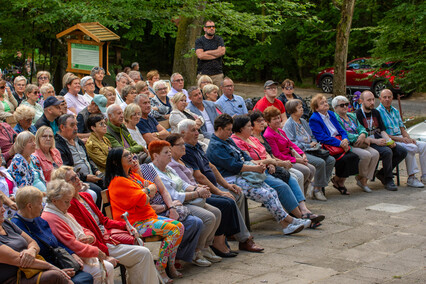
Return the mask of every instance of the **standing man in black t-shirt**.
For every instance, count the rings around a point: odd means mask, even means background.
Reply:
[[[392,171],[406,156],[408,152],[404,148],[397,144],[390,138],[386,132],[386,128],[383,123],[379,111],[375,109],[375,98],[372,92],[368,91],[364,91],[361,95],[360,100],[362,104],[360,108],[356,112],[357,120],[366,128],[371,142],[370,146],[379,152],[382,162],[383,168],[376,173],[376,177],[380,180],[387,190],[396,191],[398,187],[394,184]]]
[[[202,36],[195,41],[195,48],[198,59],[197,81],[201,75],[206,75],[210,76],[213,81],[213,83],[219,87],[224,78],[223,71],[222,63],[222,59],[225,54],[226,50],[223,39],[219,36],[215,35],[215,22],[209,20],[205,22],[203,29],[205,33],[204,36]]]

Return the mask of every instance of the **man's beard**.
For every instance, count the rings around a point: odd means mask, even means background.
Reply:
[[[215,32],[207,32],[205,33],[209,36],[214,36],[215,34]]]
[[[365,108],[365,109],[370,111],[375,108],[373,104],[372,106],[367,107],[366,105]]]

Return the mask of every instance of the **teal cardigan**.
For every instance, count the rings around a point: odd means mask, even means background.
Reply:
[[[347,133],[349,142],[352,144],[356,142],[359,136],[364,133],[367,138],[368,136],[368,134],[364,126],[362,125],[361,125],[356,116],[354,113],[349,113],[348,111],[347,115],[351,120],[355,122],[357,126],[357,130],[358,134],[355,134],[348,132],[344,126],[343,121],[337,113],[334,113],[336,117],[336,118],[341,126]]]

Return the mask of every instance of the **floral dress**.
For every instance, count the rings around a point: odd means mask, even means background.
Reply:
[[[17,153],[12,160],[11,164],[8,169],[8,173],[9,172],[16,182],[18,187],[29,186],[31,185],[36,187],[43,192],[47,191],[46,190],[46,183],[42,169],[39,161],[37,157],[33,155],[30,156],[31,161],[29,164],[27,161],[21,154]]]

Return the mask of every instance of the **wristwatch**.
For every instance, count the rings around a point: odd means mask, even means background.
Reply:
[[[155,132],[156,137],[159,138],[160,134],[159,136],[159,132]]]

